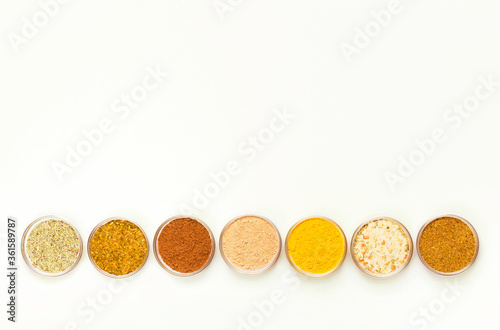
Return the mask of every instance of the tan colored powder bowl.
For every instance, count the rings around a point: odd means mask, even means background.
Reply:
[[[250,275],[256,275],[266,272],[274,266],[279,258],[282,242],[280,234],[276,226],[268,219],[264,217],[256,215],[246,215],[244,216],[240,216],[229,221],[223,229],[220,236],[219,245],[220,252],[224,260],[229,267],[239,273]],[[276,250],[273,254],[273,252],[261,251],[260,255],[257,255],[257,259],[261,257],[265,258],[269,261],[257,269],[252,267],[253,263],[248,262],[242,267],[238,266],[237,263],[231,256],[236,253],[235,249],[236,242],[230,243],[226,240],[230,234],[234,239],[239,233],[230,231],[234,230],[231,226],[240,226],[240,229],[245,229],[244,226],[253,227],[249,224],[247,225],[241,221],[245,220],[252,221],[252,217],[254,220],[254,226],[259,221],[261,229],[267,231],[267,234],[272,235],[276,237],[276,241],[270,243],[275,244]],[[258,250],[266,250],[265,246],[252,250],[247,248],[246,255],[241,256],[242,260],[248,261],[250,258],[249,254],[258,253]],[[243,234],[248,236],[251,232],[243,233]],[[240,242],[240,244],[247,244],[247,242]],[[270,239],[266,241],[272,241],[275,239]],[[257,234],[264,234],[261,232]]]

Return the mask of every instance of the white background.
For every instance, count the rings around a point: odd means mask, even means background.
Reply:
[[[474,93],[480,75],[500,82],[499,1],[402,1],[400,13],[348,63],[339,47],[342,42],[353,43],[355,30],[374,20],[370,12],[387,8],[387,1],[235,1],[222,20],[210,1],[70,1],[16,53],[9,40],[9,33],[20,34],[25,21],[41,10],[37,1],[0,1],[0,9],[0,80],[0,218],[16,217],[20,234],[29,223],[41,215],[55,214],[74,223],[86,241],[92,228],[106,217],[121,216],[136,220],[151,238],[162,221],[180,212],[179,205],[192,203],[194,189],[201,189],[211,181],[210,172],[222,170],[231,159],[241,164],[241,172],[198,214],[218,236],[225,223],[235,216],[251,213],[263,214],[276,223],[283,238],[294,223],[307,215],[321,214],[339,222],[349,239],[357,225],[377,215],[389,215],[405,223],[414,239],[423,223],[436,216],[454,212],[473,222],[481,238],[481,251],[474,267],[455,279],[459,295],[450,293],[446,279],[428,272],[416,255],[406,270],[396,277],[382,282],[367,277],[357,269],[349,255],[337,274],[319,281],[298,276],[282,254],[275,268],[262,276],[250,277],[238,275],[226,266],[218,252],[209,268],[194,278],[177,278],[162,270],[151,254],[145,268],[129,279],[127,288],[110,296],[107,287],[113,282],[96,271],[85,254],[77,268],[62,278],[48,279],[37,276],[19,259],[18,323],[8,329],[71,329],[74,322],[80,329],[237,329],[239,320],[260,320],[257,329],[421,329],[452,329],[492,328],[499,308],[498,253],[498,208],[500,159],[498,155],[500,87],[456,129],[443,119],[445,111]],[[383,176],[386,171],[396,172],[400,156],[407,158],[416,148],[415,139],[427,139],[435,128],[443,128],[448,138],[392,192]],[[95,129],[104,117],[112,121],[115,129],[60,182],[52,168],[54,162],[65,163],[66,151],[85,139],[81,131]],[[158,66],[171,74],[124,120],[110,109],[114,101],[141,83],[147,68]],[[250,162],[238,150],[238,146],[267,126],[275,109],[285,107],[297,117]],[[284,301],[260,319],[254,303],[269,299],[276,289],[283,293]],[[5,220],[2,220],[1,265],[6,265]],[[96,298],[105,303],[97,311],[85,304]],[[5,276],[0,282],[3,302],[7,299]],[[426,319],[418,313],[430,308],[437,314]],[[6,313],[2,311],[2,330],[6,322]],[[452,302],[442,301],[443,291]]]

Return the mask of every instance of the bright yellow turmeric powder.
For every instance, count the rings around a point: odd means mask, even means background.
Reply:
[[[344,255],[344,237],[336,226],[329,221],[319,218],[311,218],[303,221],[296,226],[289,235],[288,242],[288,249],[289,255],[295,265],[304,271],[316,274],[323,274],[333,269],[342,259]]]

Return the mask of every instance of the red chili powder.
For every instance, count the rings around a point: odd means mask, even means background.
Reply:
[[[199,221],[189,218],[179,218],[168,223],[162,230],[158,237],[158,252],[163,261],[173,270],[183,273],[190,273],[198,270],[206,264],[212,251],[212,239],[207,229]]]

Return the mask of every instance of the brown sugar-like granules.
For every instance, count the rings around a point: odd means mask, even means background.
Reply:
[[[166,224],[160,233],[157,241],[158,253],[165,264],[175,271],[182,273],[191,273],[196,271],[203,267],[207,262],[212,252],[212,239],[207,229],[201,223],[194,219],[188,218],[181,218],[173,220]]]
[[[474,234],[468,225],[459,219],[451,217],[442,217],[431,222],[423,229],[419,243],[420,254],[427,264],[434,269],[440,272],[447,273],[451,273],[459,271],[468,266],[475,256],[477,243]]]

